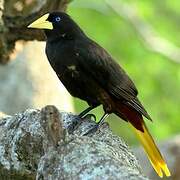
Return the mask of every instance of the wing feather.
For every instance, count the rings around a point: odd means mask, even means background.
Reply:
[[[77,47],[82,47],[75,50],[78,51],[79,55],[80,62],[79,66],[81,66],[81,69],[84,70],[84,73],[87,73],[97,81],[101,86],[103,88],[114,97],[122,101],[126,104],[132,107],[147,118],[151,120],[151,119],[147,112],[144,108],[143,106],[137,98],[138,92],[133,82],[119,64],[114,61],[112,57],[108,54],[106,50],[101,47],[96,43],[91,40],[90,39],[88,45],[78,44]]]

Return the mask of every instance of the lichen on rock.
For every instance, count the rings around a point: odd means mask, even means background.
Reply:
[[[102,124],[96,132],[86,134],[95,124],[90,118],[81,119],[75,115],[63,112],[59,112],[57,108],[53,106],[47,106],[41,110],[42,111],[30,109],[15,115],[2,118],[0,122],[0,175],[1,179],[49,179],[107,179],[134,179],[142,180],[148,179],[141,174],[140,167],[136,159],[122,139],[116,136],[111,132],[107,123]]]

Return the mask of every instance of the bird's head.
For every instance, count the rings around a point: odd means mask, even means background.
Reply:
[[[72,20],[70,16],[65,13],[61,12],[51,12],[53,13],[48,13],[39,18],[29,25],[28,28],[44,29],[47,37],[48,38],[52,39],[53,38],[61,37],[68,38],[72,39],[79,35],[80,35],[84,34],[77,24]]]

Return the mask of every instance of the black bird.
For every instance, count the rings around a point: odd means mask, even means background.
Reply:
[[[77,97],[88,102],[89,107],[79,115],[83,117],[92,109],[102,104],[105,113],[104,114],[100,121],[101,123],[109,114],[114,113],[121,118],[131,124],[142,144],[152,165],[159,176],[163,178],[163,171],[167,177],[171,175],[166,164],[146,126],[143,119],[143,116],[150,120],[152,120],[137,97],[138,92],[133,82],[119,64],[115,62],[105,49],[89,38],[86,35],[82,30],[66,13],[60,12],[53,12],[44,15],[28,26],[30,28],[35,28],[44,29],[47,38],[46,45],[46,53],[49,61],[52,67],[61,81],[73,97]]]

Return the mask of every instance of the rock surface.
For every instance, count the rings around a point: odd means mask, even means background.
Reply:
[[[31,109],[13,116],[6,116],[0,120],[0,179],[50,179],[54,180],[59,179],[74,179],[110,179],[135,180],[148,179],[142,175],[137,161],[133,154],[129,151],[128,146],[118,137],[112,134],[107,124],[105,122],[96,132],[85,135],[95,124],[91,119],[81,119],[77,116],[63,112],[59,112],[54,106],[47,106],[40,111]]]

